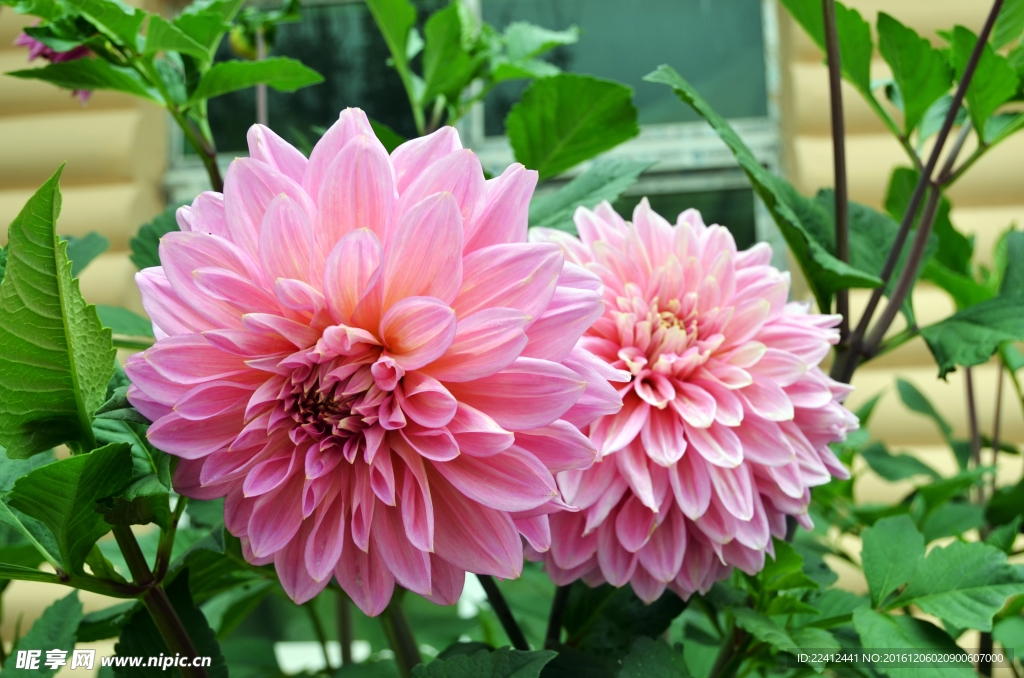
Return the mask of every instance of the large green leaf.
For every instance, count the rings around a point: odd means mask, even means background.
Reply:
[[[952,440],[952,429],[950,425],[934,407],[930,401],[912,383],[897,378],[897,392],[903,404],[913,411],[928,417],[936,424],[947,443]]]
[[[619,83],[583,75],[563,73],[555,76],[534,81],[514,106],[506,119],[507,134],[517,160],[527,167],[538,171],[541,180],[559,174],[639,134],[637,111],[632,102],[632,89]]]
[[[210,60],[210,54],[216,47],[224,33],[231,28],[226,22],[220,12],[208,10],[194,13],[184,12],[174,20],[173,25],[188,38],[202,46],[205,52],[201,59]]]
[[[618,678],[689,678],[690,674],[683,655],[683,648],[680,644],[672,648],[662,640],[656,640],[646,637],[640,637],[634,640],[629,654],[622,661],[623,667],[619,674]]]
[[[809,283],[821,309],[826,312],[831,306],[831,297],[836,290],[853,287],[864,288],[876,287],[882,283],[880,279],[841,261],[834,256],[828,245],[834,236],[828,226],[828,215],[818,204],[801,196],[788,182],[765,169],[728,123],[670,66],[662,66],[653,73],[645,76],[644,80],[669,85],[684,102],[690,105],[704,118],[733,153],[759,196],[775,220]]]
[[[153,56],[160,52],[173,51],[191,55],[202,59],[209,58],[209,50],[201,44],[182,32],[180,28],[168,22],[158,15],[153,14],[150,19],[148,24],[144,51],[143,56]]]
[[[416,666],[410,675],[414,678],[537,678],[544,666],[556,656],[554,651],[537,651],[527,652],[515,650],[506,647],[492,651],[482,650],[470,655],[459,654],[443,659],[439,658],[427,665]]]
[[[903,102],[904,120],[904,132],[908,137],[921,120],[926,112],[935,101],[949,90],[952,78],[948,60],[925,39],[920,37],[915,31],[884,12],[880,12],[878,17],[879,51],[891,68]]]
[[[866,97],[872,97],[871,88],[870,66],[873,47],[871,37],[870,26],[855,9],[848,8],[841,3],[835,2],[837,36],[839,42],[840,62],[842,75]],[[782,0],[782,3],[822,51],[826,51],[822,3],[818,0]]]
[[[1014,230],[1005,234],[1006,262],[1002,275],[999,292],[1000,297],[1008,298],[1024,296],[1024,232]]]
[[[407,48],[410,32],[416,22],[416,9],[409,0],[367,0],[367,5],[391,53],[394,66],[408,88],[411,83],[411,73],[409,67],[407,55]]]
[[[883,478],[892,482],[903,480],[916,476],[923,475],[936,479],[941,477],[935,470],[915,457],[904,453],[891,455],[882,443],[876,442],[858,452],[868,464],[873,471]]]
[[[893,592],[912,577],[925,553],[925,541],[908,516],[903,515],[883,519],[878,521],[871,527],[864,531],[862,557],[863,569],[870,588],[872,604],[878,606]]]
[[[637,597],[630,587],[617,588],[607,585],[592,589],[579,580],[572,585],[563,620],[568,644],[589,653],[619,656],[628,652],[634,638],[641,636],[656,637],[664,632],[685,607],[683,601],[674,593],[667,591],[654,603],[647,605]]]
[[[138,51],[138,33],[147,15],[145,11],[127,5],[119,0],[65,0],[69,5],[73,7],[85,17],[102,33],[115,42],[136,52]]]
[[[1004,341],[1024,341],[1024,296],[1000,296],[964,309],[952,316],[932,325],[922,328],[921,332],[937,362],[941,379],[958,366],[969,367],[987,362]]]
[[[959,536],[968,531],[982,527],[985,522],[985,507],[965,502],[950,502],[939,505],[926,516],[921,525],[922,532],[927,543],[943,537],[952,536]]]
[[[147,85],[135,71],[110,64],[104,60],[96,58],[87,58],[76,60],[49,64],[44,67],[7,72],[6,75],[19,78],[42,80],[66,89],[75,90],[109,90],[120,91],[158,103],[163,105],[158,93]]]
[[[1009,597],[1024,593],[1024,566],[1009,564],[1005,553],[997,548],[981,543],[954,542],[945,548],[936,548],[921,562],[906,588],[888,607],[892,608],[914,605],[958,628],[969,628],[991,631],[993,615],[1000,610]]]
[[[110,527],[96,511],[96,502],[123,489],[130,482],[132,465],[129,446],[124,444],[110,444],[87,454],[75,456],[40,467],[17,481],[9,496],[12,507],[40,521],[50,529],[56,541],[63,564],[72,572],[79,572],[89,551],[98,538],[109,531]]]
[[[101,326],[94,307],[86,305],[71,274],[72,266],[66,255],[67,244],[59,241],[54,229],[60,210],[59,171],[34,194],[9,227],[8,269],[0,288],[0,441],[11,458],[25,458],[66,442],[78,449],[89,449],[95,444],[91,430],[92,413],[103,403],[116,352],[111,343],[111,333]]]
[[[773,558],[765,560],[765,565],[760,575],[765,590],[774,591],[801,588],[818,588],[819,584],[804,572],[803,558],[788,542],[775,538],[773,540],[775,553]]]
[[[976,130],[983,135],[989,117],[1016,93],[1019,82],[1017,75],[1005,57],[996,54],[990,45],[986,43],[965,97],[970,117]],[[957,80],[961,78],[977,41],[977,36],[964,26],[956,26],[952,32],[951,47],[951,60]]]
[[[82,605],[79,600],[77,591],[73,591],[67,596],[58,600],[48,607],[16,645],[9,656],[13,658],[4,667],[2,674],[5,678],[48,678],[57,672],[57,665],[51,668],[46,665],[47,650],[61,650],[66,653],[64,671],[71,667],[71,650],[75,647],[77,626],[82,618]],[[41,651],[36,668],[17,668],[14,659],[20,652],[33,651]]]
[[[642,172],[649,168],[653,163],[649,161],[639,161],[621,158],[603,158],[594,162],[592,166],[556,191],[532,199],[529,210],[529,222],[531,227],[555,228],[575,234],[576,230],[573,221],[573,214],[578,207],[594,208],[602,201],[614,201],[634,183]]]
[[[424,26],[425,43],[423,54],[423,76],[425,87],[423,98],[424,103],[432,102],[437,95],[447,95],[449,102],[454,101],[469,83],[480,62],[472,57],[464,46],[463,35],[465,31],[463,16],[459,3],[454,3],[432,14]]]
[[[111,329],[113,333],[130,336],[153,337],[152,323],[147,319],[125,308],[105,305],[98,305],[96,310],[103,325]]]
[[[181,204],[171,204],[151,221],[141,226],[136,236],[131,239],[129,244],[131,249],[130,259],[140,270],[147,268],[161,265],[159,257],[159,242],[161,237],[167,233],[180,230],[176,220],[175,212]]]
[[[928,622],[905,615],[891,615],[881,614],[867,607],[860,607],[853,612],[854,625],[865,649],[887,649],[898,648],[902,651],[914,651],[952,653],[961,651],[952,638],[943,630]],[[892,678],[974,678],[975,674],[970,664],[944,664],[940,667],[902,666],[898,663],[876,664],[875,668],[887,674]]]
[[[94,259],[108,249],[110,244],[107,238],[96,232],[91,232],[81,237],[70,237],[64,238],[67,242],[67,255],[72,264],[71,275],[77,278],[82,270]]]
[[[994,27],[991,38],[992,49],[998,50],[1018,39],[1024,31],[1024,0],[1006,0],[1001,8]]]
[[[266,84],[279,91],[291,92],[303,87],[323,82],[324,77],[296,60],[284,57],[274,57],[259,61],[226,61],[217,63],[205,74],[188,102],[194,104],[200,101],[259,84]]]

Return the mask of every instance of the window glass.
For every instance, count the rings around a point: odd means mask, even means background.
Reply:
[[[548,58],[562,69],[623,82],[633,87],[641,124],[695,121],[699,117],[665,86],[644,82],[641,78],[662,63],[672,65],[700,91],[714,109],[728,118],[759,117],[767,116],[760,0],[482,0],[483,19],[500,29],[515,21],[526,21],[559,31],[575,24],[583,31],[578,44],[556,48]],[[526,83],[521,81],[499,84],[486,100],[486,133],[492,136],[503,133],[504,117]]]
[[[756,242],[754,196],[750,188],[676,193],[651,194],[647,196],[652,209],[674,224],[678,215],[687,209],[693,208],[699,210],[706,225],[718,224],[727,227],[735,239],[739,249],[744,250]],[[635,196],[624,196],[614,203],[614,207],[625,219],[631,219],[633,210],[640,201],[641,195]]]

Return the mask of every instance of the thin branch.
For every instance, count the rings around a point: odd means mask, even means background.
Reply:
[[[561,638],[562,621],[569,596],[570,590],[570,586],[559,586],[556,590],[549,616],[544,645],[545,649],[552,649],[560,642]]]
[[[502,625],[513,647],[518,650],[529,651],[530,647],[523,633],[515,619],[505,599],[492,576],[478,574],[477,577],[484,589],[492,608]]]
[[[420,652],[401,605],[401,601],[404,593],[396,588],[395,592],[390,602],[380,617],[385,634],[394,653],[400,675],[404,678],[408,678],[414,666],[422,663]]]
[[[965,383],[969,432],[970,438],[971,459],[972,459],[976,468],[981,467],[981,441],[977,413],[973,382],[973,372],[971,367],[965,367]]]
[[[968,119],[962,127],[952,149],[949,153],[936,181],[939,186],[944,185],[951,179],[953,172],[953,166],[957,157],[962,149],[965,142],[972,128],[971,122]]]
[[[336,607],[338,633],[338,637],[341,648],[341,660],[342,666],[353,664],[352,653],[353,635],[351,601],[346,593],[342,592],[337,596]]]
[[[845,359],[836,363],[832,376],[841,382],[849,383],[862,355],[863,340],[879,303],[892,276],[909,233],[949,134],[955,122],[956,117],[1004,0],[995,0],[963,73],[946,116],[926,165],[921,173],[896,237],[879,274],[882,284],[873,290],[866,309],[850,339],[851,350],[845,355]]]
[[[333,672],[336,667],[332,667],[328,647],[328,642],[325,630],[313,604],[313,599],[302,606],[306,609],[323,654],[326,668],[328,672]]]
[[[836,25],[834,0],[822,0],[830,91],[831,113],[831,127],[833,144],[835,189],[834,193],[835,207],[835,245],[837,258],[845,263],[849,262],[848,192],[846,166],[845,143],[845,132],[841,86],[841,66]],[[848,340],[849,330],[849,290],[840,288],[836,295],[836,311],[842,318],[840,326],[840,342],[844,343]]]
[[[1004,363],[1001,355],[998,362],[994,415],[991,436],[992,458],[992,467],[997,468],[1000,440],[1001,416],[1001,406],[1003,387],[1003,377]],[[991,481],[991,491],[990,496],[995,494],[996,475],[994,472]]]

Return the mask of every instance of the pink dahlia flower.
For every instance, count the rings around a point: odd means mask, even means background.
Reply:
[[[739,253],[730,232],[721,226],[706,226],[694,209],[682,213],[674,227],[651,210],[645,198],[635,210],[632,224],[621,219],[606,202],[593,211],[580,208],[574,217],[581,239],[557,231],[535,230],[535,239],[559,243],[567,260],[602,278],[606,313],[589,328],[579,345],[631,375],[631,382],[620,390],[624,408],[593,423],[588,430],[600,458],[589,470],[568,470],[557,477],[565,500],[583,510],[551,516],[552,546],[546,554],[528,553],[534,560],[543,558],[550,576],[561,585],[582,577],[588,583],[631,584],[640,598],[653,602],[668,586],[684,598],[699,590],[704,592],[735,567],[753,575],[763,567],[765,552],[773,555],[772,536],[784,537],[787,515],[809,528],[809,488],[849,474],[827,446],[858,426],[857,419],[840,404],[850,388],[829,379],[817,366],[838,339],[838,316],[810,314],[806,304],[788,303],[789,277],[769,265],[771,250],[765,243]]]
[[[84,44],[64,52],[58,52],[25,33],[21,33],[14,41],[14,45],[28,48],[29,54],[28,60],[32,61],[41,57],[53,63],[76,60],[89,57],[92,53]],[[81,103],[85,105],[92,94],[91,90],[72,90],[72,96],[78,96]]]
[[[332,575],[367,615],[379,614],[389,602],[395,582],[440,604],[456,602],[467,571],[512,579],[522,572],[522,535],[539,552],[551,544],[547,514],[566,508],[553,474],[592,465],[596,450],[578,428],[621,407],[621,399],[607,380],[618,372],[575,344],[603,309],[597,277],[565,261],[557,245],[526,242],[528,204],[538,176],[517,164],[486,182],[479,161],[450,127],[402,145],[388,157],[361,110],[347,109],[307,158],[263,126],[249,130],[250,158],[234,160],[226,175],[224,193],[205,193],[177,213],[181,231],[165,235],[159,248],[162,266],[144,270],[136,277],[159,341],[127,362],[130,402],[154,422],[147,435],[154,445],[181,458],[173,481],[178,492],[201,499],[225,497],[225,521],[253,564],[274,563],[286,592],[299,603],[322,591]]]

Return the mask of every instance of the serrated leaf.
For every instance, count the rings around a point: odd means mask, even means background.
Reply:
[[[72,591],[69,595],[55,602],[47,608],[12,650],[10,657],[17,657],[17,653],[31,650],[42,651],[37,669],[17,668],[15,662],[7,663],[3,671],[4,678],[48,678],[57,672],[58,666],[48,667],[46,663],[46,650],[62,650],[66,653],[68,664],[66,668],[70,667],[70,654],[76,643],[75,633],[82,616],[82,605],[79,600],[77,591]]]
[[[42,80],[69,90],[110,90],[123,92],[152,101],[162,105],[164,103],[157,92],[149,87],[135,71],[110,64],[104,60],[96,58],[85,58],[76,60],[49,64],[44,67],[9,72],[5,75],[25,79]]]
[[[96,419],[108,419],[133,422],[145,425],[151,423],[129,403],[126,396],[127,387],[118,387],[111,396],[96,412]]]
[[[766,558],[761,576],[765,590],[775,591],[800,588],[818,588],[819,584],[804,573],[803,568],[803,559],[790,543],[773,537],[775,555],[774,559]]]
[[[296,60],[284,57],[274,57],[259,61],[244,61],[234,60],[215,63],[204,75],[189,100],[189,105],[234,91],[248,88],[260,84],[265,84],[279,91],[291,92],[303,87],[323,82],[323,76]]]
[[[633,641],[629,654],[622,659],[623,666],[617,678],[689,678],[690,674],[683,655],[683,646],[679,644],[671,648],[664,640],[656,640],[645,637],[639,637]]]
[[[878,14],[879,51],[891,68],[902,99],[904,115],[904,133],[908,137],[924,116],[926,112],[951,86],[952,76],[947,59],[925,39],[920,37],[915,31],[884,12]]]
[[[873,98],[871,91],[870,66],[873,47],[871,37],[870,26],[855,9],[848,8],[837,1],[835,7],[837,36],[839,44],[841,74],[866,97]],[[783,4],[820,49],[822,53],[826,53],[824,25],[821,3],[816,0],[782,0]]]
[[[909,651],[930,651],[946,653],[962,652],[953,639],[943,630],[928,622],[908,616],[884,615],[862,606],[853,612],[854,625],[865,649],[879,649],[898,648]],[[939,667],[902,667],[897,663],[874,666],[894,678],[973,678],[975,674],[970,664],[945,664]]]
[[[102,327],[94,309],[83,300],[66,255],[67,244],[59,241],[54,230],[60,210],[59,171],[33,196],[10,226],[7,273],[0,285],[0,444],[6,447],[9,458],[26,458],[65,442],[76,448],[88,450],[95,446],[91,428],[92,415],[105,399],[106,386],[113,369],[115,355],[110,332]]]
[[[667,629],[673,620],[683,611],[686,604],[675,594],[668,590],[654,603],[647,605],[628,587],[617,589],[609,585],[592,588],[579,581],[573,584],[563,619],[563,624],[567,634],[567,643],[585,652],[607,656],[620,656],[628,651],[633,639],[638,636],[657,637]]]
[[[994,528],[985,540],[986,543],[1000,549],[1009,556],[1013,549],[1016,538],[1020,531],[1021,524],[1024,520],[1024,516],[1017,515],[1010,523]]]
[[[109,531],[110,527],[96,511],[96,502],[119,491],[129,482],[131,475],[131,457],[129,447],[123,444],[112,444],[89,453],[68,458],[38,468],[17,481],[9,496],[10,506],[45,524],[54,535],[62,562],[72,572],[81,572],[87,554],[98,538]]]
[[[135,600],[94,611],[84,615],[79,623],[76,638],[78,642],[93,642],[118,637],[127,622],[141,604]]]
[[[976,130],[984,132],[988,119],[1000,106],[1011,98],[1017,90],[1019,80],[1014,70],[1005,57],[995,53],[990,45],[985,44],[965,97],[969,114]],[[951,60],[957,80],[961,78],[977,41],[977,36],[964,26],[957,26],[953,30],[951,44]]]
[[[969,367],[987,362],[1003,343],[1009,341],[1024,341],[1024,297],[999,296],[967,308],[944,320],[921,329],[921,333],[935,358],[939,369],[939,377],[944,379],[947,374],[958,366]]]
[[[143,22],[147,16],[147,12],[129,6],[119,0],[65,0],[69,5],[73,7],[85,17],[101,32],[116,43],[137,52],[138,48],[138,34]]]
[[[180,230],[175,215],[176,211],[182,204],[171,204],[162,213],[154,217],[152,221],[141,226],[137,235],[132,238],[129,243],[132,253],[129,259],[141,270],[147,268],[161,265],[159,257],[159,242],[161,237],[167,233]]]
[[[109,327],[114,334],[131,336],[154,337],[153,324],[147,319],[125,308],[106,305],[97,305],[97,314],[104,327]]]
[[[758,640],[771,646],[775,649],[784,651],[794,649],[796,645],[785,629],[769,618],[749,608],[733,608],[729,610],[735,618],[737,626],[745,630]]]
[[[863,532],[862,560],[864,573],[870,587],[872,604],[876,606],[881,605],[891,593],[911,579],[925,553],[925,540],[908,516],[896,516],[877,521],[874,525]]]
[[[991,42],[993,50],[998,50],[1018,39],[1024,31],[1024,0],[1006,0],[1001,8],[992,32]]]
[[[913,384],[902,379],[897,379],[897,389],[900,399],[907,408],[931,419],[939,429],[942,436],[948,443],[951,439],[952,429],[950,425],[934,407],[924,394],[919,391]]]
[[[939,132],[943,125],[946,116],[953,100],[952,95],[948,94],[939,98],[926,112],[921,121],[918,131],[918,150],[920,154],[925,141],[933,135]],[[967,110],[962,104],[957,113],[954,125],[960,126],[967,120]]]
[[[411,673],[412,678],[537,678],[544,666],[557,655],[553,651],[540,651],[524,652],[505,647],[494,651],[480,651],[470,655],[461,654],[445,659],[437,659],[429,664],[416,666]]]
[[[954,542],[944,548],[934,548],[918,566],[915,574],[902,594],[889,604],[889,608],[915,604],[924,611],[960,628],[970,628],[991,631],[993,615],[1000,610],[1008,598],[1024,593],[1024,566],[1007,564],[1006,554],[995,547],[980,543]]]
[[[184,12],[174,20],[173,25],[180,31],[203,48],[206,52],[201,58],[209,60],[211,54],[226,31],[230,30],[230,24],[226,23],[221,13],[217,11],[203,11],[192,13]]]
[[[96,232],[92,232],[82,237],[71,237],[61,238],[67,241],[67,255],[72,264],[71,275],[77,278],[82,270],[94,259],[108,249],[110,244],[107,238]]]
[[[867,274],[837,259],[828,248],[831,231],[827,227],[827,213],[815,202],[801,196],[791,184],[765,169],[728,123],[671,67],[662,66],[653,73],[644,77],[646,81],[669,85],[684,102],[692,106],[712,127],[719,137],[730,149],[780,229],[811,287],[820,308],[826,310],[830,308],[832,294],[839,289],[855,287],[868,288],[880,286],[881,280],[875,276]]]
[[[512,108],[505,122],[508,137],[517,161],[529,168],[537,170],[541,180],[561,173],[639,134],[637,111],[632,102],[632,88],[618,83],[583,75],[563,73],[552,77],[535,80]]]
[[[928,514],[920,527],[927,543],[943,537],[952,536],[959,536],[972,529],[980,528],[985,522],[985,510],[983,506],[962,502],[951,502],[940,505]]]
[[[181,31],[177,26],[173,25],[158,15],[153,14],[150,18],[147,29],[145,46],[143,56],[153,56],[160,52],[173,51],[194,56],[203,59],[209,59],[209,50],[205,47]]]
[[[641,173],[654,163],[649,161],[638,161],[622,158],[603,158],[596,161],[584,172],[553,193],[534,198],[530,203],[529,214],[529,223],[531,227],[553,228],[575,234],[576,230],[573,221],[573,215],[576,209],[581,206],[592,209],[603,201],[613,202],[635,182]]]
[[[409,0],[367,0],[367,5],[391,53],[394,65],[407,87],[410,74],[406,49],[409,42],[410,32],[416,22],[416,10]]]
[[[875,442],[859,452],[873,471],[883,478],[892,482],[903,480],[920,475],[925,475],[937,480],[941,477],[935,470],[915,457],[904,453],[894,455],[890,454],[883,444]]]
[[[430,103],[437,95],[446,95],[449,101],[455,101],[473,77],[480,63],[463,46],[463,21],[460,15],[460,3],[453,3],[447,7],[433,13],[424,25],[425,44],[422,58],[424,86],[423,103]]]

